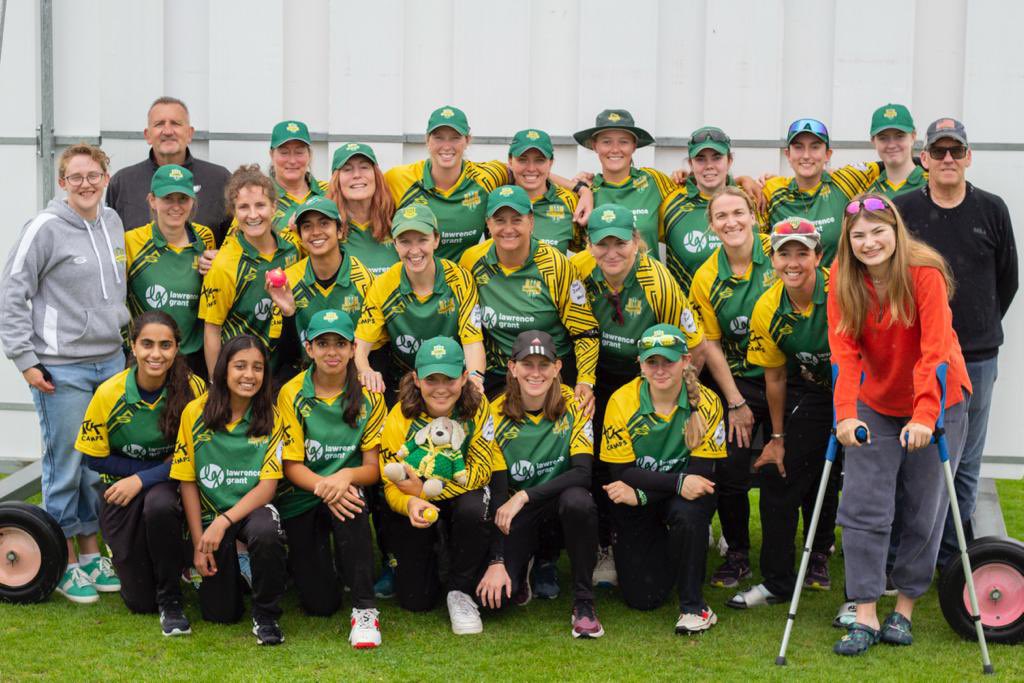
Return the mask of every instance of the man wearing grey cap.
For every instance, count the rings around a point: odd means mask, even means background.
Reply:
[[[964,124],[952,117],[942,117],[928,126],[925,152],[920,158],[928,174],[927,187],[893,198],[909,228],[943,255],[951,267],[957,286],[951,305],[953,320],[974,390],[968,409],[969,428],[955,481],[960,511],[966,530],[975,506],[981,460],[985,442],[992,390],[997,374],[997,354],[1003,339],[1002,321],[1018,288],[1018,262],[1011,220],[1005,202],[998,196],[975,187],[965,179],[966,169],[971,165],[972,157]],[[951,518],[947,518],[937,563],[940,567],[956,553],[957,544]]]

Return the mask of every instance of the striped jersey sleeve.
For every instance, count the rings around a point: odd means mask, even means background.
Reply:
[[[704,341],[704,333],[700,320],[693,312],[677,281],[672,277],[666,266],[650,258],[643,258],[643,268],[637,268],[637,278],[643,289],[646,297],[659,322],[671,324],[680,328],[686,337],[688,347],[692,349]]]
[[[578,272],[565,256],[549,245],[541,243],[535,255],[535,261],[539,270],[542,275],[559,312],[559,316],[573,343],[579,382],[593,385],[596,380],[596,368],[599,350],[599,328],[586,295],[586,290]]]
[[[480,327],[480,316],[478,292],[475,282],[468,271],[451,261],[440,259],[445,271],[445,279],[459,304],[458,319],[459,341],[464,345],[483,341],[483,334]]]
[[[486,192],[490,192],[500,186],[510,184],[511,180],[510,174],[506,163],[502,161],[474,162],[467,162],[467,176],[479,184]]]

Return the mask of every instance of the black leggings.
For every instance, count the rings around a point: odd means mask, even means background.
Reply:
[[[202,616],[207,621],[223,623],[236,623],[243,614],[242,590],[235,541],[239,540],[247,544],[252,568],[253,589],[252,598],[254,618],[278,619],[282,612],[279,601],[284,592],[287,575],[285,537],[277,510],[271,504],[258,508],[229,528],[214,555],[217,571],[213,576],[203,578],[198,592]]]
[[[509,534],[504,541],[505,565],[515,590],[525,580],[529,559],[543,543],[545,530],[560,526],[566,545],[570,562],[575,600],[593,600],[592,577],[596,560],[597,540],[597,509],[590,492],[577,486],[565,489],[557,496],[538,503],[530,502],[525,505],[513,520]]]
[[[326,505],[318,503],[314,508],[281,522],[288,540],[288,566],[297,590],[301,607],[308,614],[316,616],[331,616],[341,607],[343,590],[338,575],[351,590],[352,607],[362,609],[376,607],[373,589],[374,557],[369,512],[364,508],[354,519],[338,520]]]
[[[407,517],[393,512],[389,513],[389,544],[396,561],[396,595],[400,607],[412,611],[426,611],[432,609],[437,602],[441,589],[437,545],[440,540],[447,548],[449,558],[447,582],[447,591],[457,590],[474,597],[477,585],[485,570],[492,532],[498,533],[489,515],[490,491],[485,487],[466,492],[448,500],[432,501],[440,510],[439,521],[427,528],[414,528]]]
[[[606,369],[607,363],[599,363],[595,392],[595,411],[593,417],[593,428],[595,453],[592,477],[591,492],[597,505],[599,544],[603,548],[612,545],[611,503],[603,486],[611,482],[608,464],[599,458],[603,431],[604,416],[610,396],[625,384],[633,380],[637,375],[615,373]]]
[[[111,549],[113,563],[121,583],[121,596],[128,609],[136,613],[152,613],[165,606],[182,601],[180,578],[184,563],[183,513],[176,482],[162,482],[142,491],[125,507],[101,502],[100,527],[105,541]]]

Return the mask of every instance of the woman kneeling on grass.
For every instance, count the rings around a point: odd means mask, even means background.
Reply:
[[[253,571],[253,631],[259,645],[278,645],[285,640],[277,621],[282,611],[278,604],[286,584],[286,548],[277,510],[271,505],[281,473],[281,450],[286,444],[285,431],[274,404],[269,379],[269,355],[260,341],[249,334],[233,338],[221,348],[212,376],[209,392],[189,403],[183,411],[170,477],[181,482],[180,493],[194,550],[193,564],[203,578],[198,592],[203,619],[223,623],[236,623],[242,616],[243,604],[235,539],[247,543]]]
[[[170,464],[184,406],[205,391],[205,382],[190,373],[184,355],[179,353],[180,333],[173,319],[163,311],[151,310],[141,314],[132,324],[131,343],[136,365],[115,375],[99,386],[88,407],[74,448],[87,455],[90,468],[99,473],[104,486],[100,510],[100,528],[121,582],[121,595],[127,607],[136,614],[158,612],[164,636],[184,635],[192,632],[183,611],[180,577],[184,565],[183,546],[173,540],[181,538],[182,514],[176,482],[169,480]]]
[[[834,393],[837,438],[846,449],[843,490],[837,521],[842,528],[848,597],[856,603],[856,621],[833,649],[839,655],[858,655],[880,641],[896,645],[911,645],[911,618],[915,602],[931,585],[948,503],[937,446],[931,444],[936,421],[943,407],[935,368],[948,363],[944,426],[953,470],[958,464],[966,435],[967,420],[965,406],[972,388],[948,306],[953,286],[946,263],[937,252],[913,238],[890,200],[879,194],[863,194],[850,201],[846,209],[828,296],[829,344],[838,372]],[[895,609],[880,625],[876,610],[886,586],[886,561],[895,514],[900,516],[899,542],[890,578],[898,592]],[[869,432],[867,442],[861,445],[854,435],[861,426]]]
[[[504,536],[504,562],[519,605],[530,599],[528,563],[538,548],[542,529],[554,524],[560,528],[569,555],[573,582],[572,634],[574,638],[596,638],[605,634],[595,612],[592,578],[597,548],[597,508],[589,490],[593,457],[593,426],[576,402],[572,389],[560,382],[561,363],[557,357],[553,338],[544,331],[529,330],[519,333],[511,352],[505,392],[491,405],[495,426],[495,440],[510,470],[494,472],[491,487],[494,491],[495,523]]]
[[[625,603],[635,609],[652,610],[664,603],[675,584],[678,588],[680,615],[675,628],[680,635],[705,631],[718,621],[702,594],[708,544],[708,527],[715,510],[715,469],[726,456],[722,404],[714,392],[698,383],[683,333],[673,325],[659,324],[645,330],[638,341],[641,376],[620,388],[612,396],[606,409],[600,458],[609,463],[611,483],[604,487],[612,503],[611,515],[615,539],[613,548],[619,584]]]
[[[450,337],[436,337],[423,341],[415,357],[415,370],[405,375],[398,390],[398,401],[386,419],[381,439],[381,461],[385,497],[393,513],[389,518],[389,545],[396,557],[396,593],[400,606],[411,611],[427,611],[435,605],[440,591],[436,546],[439,534],[433,523],[439,515],[447,528],[448,554],[447,605],[454,634],[479,633],[483,630],[478,608],[471,595],[485,585],[504,584],[506,596],[511,592],[507,573],[492,544],[493,528],[489,515],[490,491],[487,485],[495,465],[504,468],[500,453],[494,446],[494,426],[488,402],[474,382],[470,382],[461,345]],[[429,423],[448,432],[451,445],[464,454],[466,478],[463,485],[448,480],[440,494],[426,501],[423,480],[397,455],[404,445],[418,446],[414,440]],[[394,473],[398,466],[406,475],[404,479]],[[445,423],[437,423],[438,418],[448,418]]]
[[[374,556],[369,514],[362,488],[379,482],[379,439],[386,412],[383,395],[362,388],[354,362],[354,323],[349,315],[340,310],[326,309],[314,314],[304,332],[305,348],[314,365],[282,386],[277,405],[291,442],[283,450],[284,473],[288,481],[276,498],[289,544],[289,566],[305,613],[329,617],[339,609],[343,600],[339,572],[351,591],[352,605],[349,640],[355,648],[371,648],[380,645],[379,617],[373,589]]]

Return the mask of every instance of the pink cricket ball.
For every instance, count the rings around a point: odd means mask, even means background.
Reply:
[[[276,268],[267,272],[266,278],[271,287],[278,288],[285,286],[287,283],[287,277],[284,271],[280,268]]]

